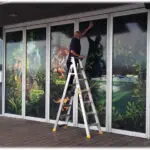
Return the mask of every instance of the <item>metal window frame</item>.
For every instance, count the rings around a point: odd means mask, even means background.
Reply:
[[[3,40],[2,55],[2,60],[3,64],[2,69],[2,115],[4,115],[5,111],[5,57],[6,49],[5,51],[6,47],[6,34],[4,28],[3,29]]]
[[[12,32],[23,31],[24,27],[20,27],[16,28],[11,28],[7,29],[3,28],[6,35],[7,32],[8,33]]]
[[[49,101],[50,97],[50,42],[51,44],[50,37],[51,29],[49,25],[47,25],[46,30],[46,78],[45,82],[46,80],[45,87],[46,92],[45,97],[45,116],[47,121],[49,120],[50,116],[50,109],[49,111],[50,105],[50,99]]]
[[[112,129],[111,132],[117,134],[126,135],[136,137],[146,138],[146,134],[144,133],[137,132],[124,130],[114,129]]]
[[[107,27],[107,65],[106,63],[107,69],[107,77],[106,90],[107,88],[106,95],[106,131],[111,132],[112,120],[112,51],[113,35],[113,19],[111,13],[108,18]]]
[[[78,97],[77,93],[74,97],[73,102],[73,123],[76,128],[78,125]],[[79,30],[79,19],[75,19],[74,24],[74,32]]]
[[[26,102],[25,104],[26,98],[26,46],[27,48],[26,43],[26,30],[27,29],[23,28],[23,53],[22,68],[22,117],[25,118],[26,110]]]
[[[147,65],[146,63],[147,67],[146,82],[146,138],[150,139],[150,91],[149,93],[150,85],[150,77],[149,79],[150,75],[150,9],[148,10],[147,19]]]
[[[25,27],[27,31],[28,30],[32,30],[36,29],[45,28],[47,27],[47,24],[43,24],[45,23],[38,25],[32,25]]]

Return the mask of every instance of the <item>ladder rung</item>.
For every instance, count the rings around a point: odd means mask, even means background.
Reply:
[[[93,112],[88,112],[87,115],[95,115],[95,113]]]
[[[85,78],[81,78],[83,79],[79,79],[80,81],[84,80],[88,80]]]
[[[63,107],[69,107],[73,105],[70,104],[64,104]]]
[[[60,118],[69,117],[71,115],[69,114],[64,114],[60,116]]]
[[[77,73],[80,75],[82,75],[82,73]]]
[[[85,90],[81,90],[81,92],[88,92],[90,90],[87,89],[83,89]]]
[[[84,104],[91,103],[93,102],[90,101],[84,101]]]
[[[73,87],[77,84],[69,84],[68,87]]]
[[[68,74],[75,75],[75,73],[74,73],[70,73]]]
[[[90,126],[98,126],[98,123],[92,123],[90,124],[88,125]]]

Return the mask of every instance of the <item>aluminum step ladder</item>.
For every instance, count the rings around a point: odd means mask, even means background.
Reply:
[[[61,102],[59,108],[54,126],[52,131],[55,132],[56,132],[56,130],[60,117],[65,117],[65,125],[67,126],[69,119],[71,115],[70,116],[71,109],[73,102],[74,98],[73,98],[76,93],[77,92],[78,92],[77,96],[78,94],[80,104],[83,117],[83,119],[85,127],[87,138],[90,139],[91,137],[89,129],[89,127],[93,125],[97,126],[99,134],[103,134],[103,132],[102,132],[98,116],[96,110],[93,100],[91,92],[87,79],[83,66],[81,59],[80,59],[77,57],[71,57],[71,61],[72,63],[69,70],[68,75],[66,82],[61,100]],[[66,96],[68,87],[69,86],[69,82],[72,75],[74,76],[75,84],[74,93],[71,97],[69,103],[68,105],[67,103],[68,109],[67,114],[63,115],[65,114],[61,115],[61,114],[63,107],[66,107],[66,104],[64,104],[64,100]],[[90,125],[88,123],[88,117],[90,116],[95,118],[95,122]],[[90,112],[86,112],[85,105],[90,105],[91,109],[91,111]],[[81,89],[81,80],[85,85],[85,89]],[[75,59],[77,59],[78,63],[78,69],[76,66]],[[86,92],[87,100],[83,99]],[[79,76],[82,76],[82,78],[79,78]]]

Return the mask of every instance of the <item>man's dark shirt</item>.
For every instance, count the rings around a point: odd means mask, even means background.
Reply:
[[[80,41],[78,38],[74,37],[73,37],[70,44],[70,50],[71,52],[71,50],[80,55],[81,48]],[[71,56],[73,56],[70,52],[69,54],[68,60],[70,61]]]
[[[71,50],[80,55],[81,48],[80,41],[78,38],[74,37],[73,37],[70,44],[69,54],[67,62],[67,74],[68,74],[71,63],[72,65],[71,61],[71,57],[73,56],[75,56],[70,53]],[[70,82],[69,80],[69,85],[73,83],[74,78],[75,77],[71,75]],[[78,61],[79,60],[75,59],[75,63],[77,66]],[[68,90],[70,89],[69,87]]]

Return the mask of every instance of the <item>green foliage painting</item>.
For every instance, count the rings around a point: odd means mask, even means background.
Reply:
[[[37,29],[29,30],[27,33],[27,59],[26,66],[27,64],[26,71],[27,72],[26,79],[26,115],[28,116],[44,118],[45,116],[45,54],[46,36],[46,32],[45,28],[40,28],[42,29]]]
[[[144,14],[140,14],[118,17],[114,18],[113,41],[113,79],[112,86],[113,84],[112,99],[112,128],[121,129],[125,130],[145,133],[146,121],[146,63],[146,59],[147,53],[146,55],[147,23],[146,25],[147,19],[147,13],[142,13]]]
[[[15,32],[13,33],[7,33],[6,38],[6,85],[5,94],[6,98],[5,105],[5,112],[13,114],[21,114],[22,106],[21,107],[22,103],[22,62],[23,54],[22,56],[23,51],[22,38],[22,32]],[[15,37],[16,39],[13,38]]]
[[[73,37],[73,33],[74,25],[72,24],[67,24],[69,25],[65,25],[55,26],[51,28],[51,61],[50,80],[50,119],[56,120],[56,117],[60,103],[64,88],[67,76],[67,67],[66,65],[67,57],[69,53],[69,46],[71,39],[72,35]],[[70,98],[69,95],[66,95],[65,99],[65,103],[68,103]],[[64,108],[62,111],[62,113],[67,113],[65,112],[69,109],[68,108],[67,106],[65,110]],[[72,117],[69,119],[72,120]],[[64,119],[63,117],[62,119]]]

